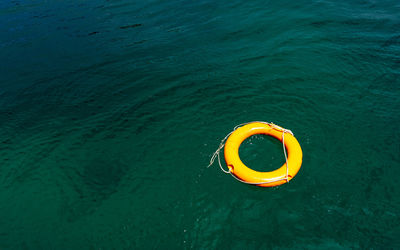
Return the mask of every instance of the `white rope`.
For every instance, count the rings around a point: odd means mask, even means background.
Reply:
[[[222,166],[220,160],[220,150],[224,147],[226,139],[236,130],[236,126],[233,131],[232,131],[223,139],[222,139],[218,148],[215,152],[210,160],[210,162],[208,166],[206,167],[208,168],[212,165],[217,157],[218,157],[218,161],[220,168],[224,173],[229,174],[230,172],[230,170],[225,170]]]
[[[218,148],[212,156],[209,165],[206,167],[208,168],[212,165],[217,157],[218,157],[218,161],[220,169],[224,172],[224,173],[229,174],[237,180],[241,182],[246,184],[257,185],[266,184],[283,180],[286,180],[286,182],[289,182],[289,169],[286,148],[284,142],[284,137],[285,133],[289,133],[289,134],[293,135],[293,132],[291,130],[285,129],[275,124],[261,121],[252,121],[254,122],[249,122],[240,124],[234,127],[233,131],[229,133],[222,139]],[[255,183],[253,182],[247,182],[237,177],[232,173],[231,169],[225,170],[222,166],[220,160],[220,153],[221,149],[225,146],[225,142],[230,135],[238,128],[244,125],[250,124],[251,123],[255,123],[255,122],[267,124],[271,127],[276,129],[282,131],[282,143],[286,164],[286,175],[284,178],[280,178],[272,181]]]

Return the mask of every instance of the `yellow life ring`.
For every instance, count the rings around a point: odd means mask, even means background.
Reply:
[[[229,172],[243,182],[260,186],[265,187],[277,186],[290,181],[298,172],[302,163],[302,150],[298,142],[291,132],[274,124],[261,122],[253,122],[238,128],[232,132],[226,141],[224,152],[225,160],[229,169]],[[283,143],[287,151],[287,158],[285,153],[286,161],[280,168],[270,172],[261,172],[253,170],[246,166],[241,160],[239,156],[239,148],[242,142],[249,137],[256,134],[263,134],[275,137]]]

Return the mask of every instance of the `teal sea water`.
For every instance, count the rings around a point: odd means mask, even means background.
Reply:
[[[400,249],[400,242],[400,3],[394,0],[230,1],[199,0],[143,1],[43,1],[14,0],[0,2],[0,249],[360,249]],[[302,169],[291,182],[275,188],[263,188],[242,184],[220,170],[216,163],[210,168],[206,167],[220,140],[238,124],[256,120],[272,122],[293,131],[304,152]],[[278,168],[284,161],[281,143],[266,136],[257,135],[247,139],[241,146],[240,155],[245,163],[258,171],[269,171]]]

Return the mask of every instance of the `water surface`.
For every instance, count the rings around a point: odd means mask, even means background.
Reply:
[[[0,247],[4,249],[268,249],[339,249],[346,248],[395,249],[400,247],[400,192],[398,176],[400,172],[399,114],[400,106],[400,5],[395,1],[207,1],[109,1],[95,0],[78,3],[71,1],[14,1],[0,3],[0,58],[3,62],[0,71]],[[238,124],[255,120],[273,122],[294,132],[303,149],[303,165],[297,176],[288,184],[273,188],[260,188],[242,184],[220,171],[217,165],[206,168],[221,139]],[[284,160],[280,144],[264,136],[254,136],[244,142],[240,152],[243,161],[261,171],[268,171],[280,166]]]

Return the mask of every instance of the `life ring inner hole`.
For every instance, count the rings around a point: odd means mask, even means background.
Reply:
[[[286,161],[283,153],[282,142],[274,137],[263,134],[257,134],[249,137],[242,142],[239,148],[239,156],[241,160],[245,165],[253,170],[261,172],[269,172],[277,169],[281,167]]]

